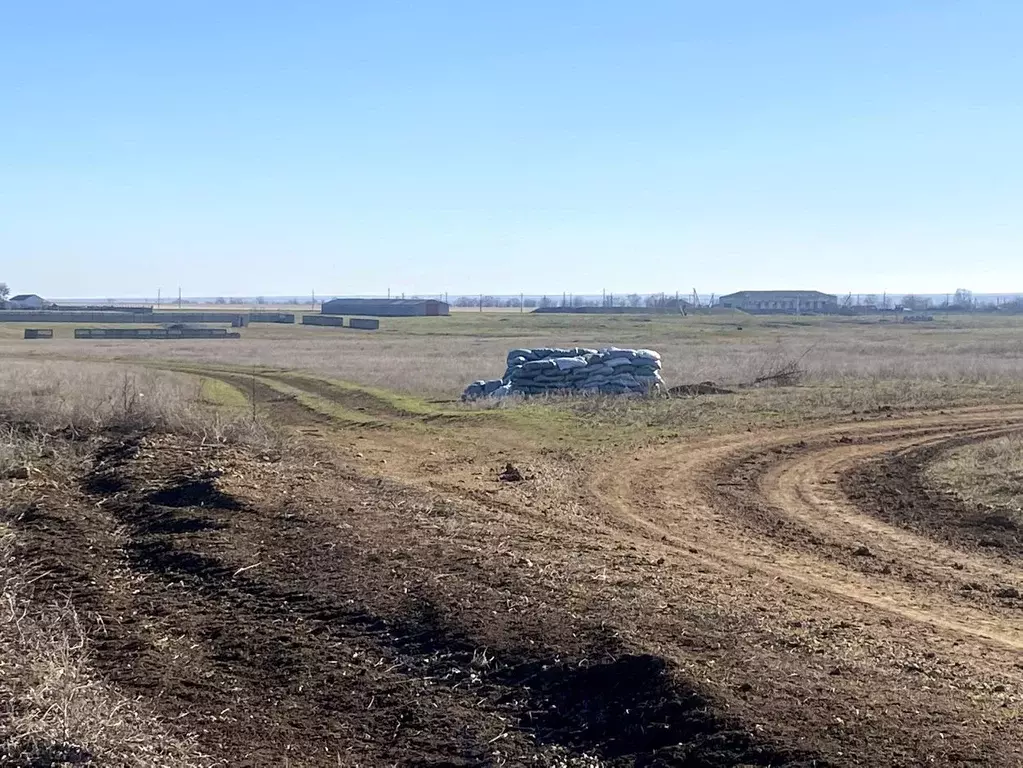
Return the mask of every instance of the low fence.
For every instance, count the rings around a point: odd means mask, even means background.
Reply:
[[[52,339],[54,335],[53,329],[24,329],[24,339]]]
[[[74,331],[75,339],[158,340],[197,339],[240,339],[242,334],[221,328],[79,328]]]
[[[30,311],[26,310],[0,310],[0,322],[23,323],[39,322],[44,323],[138,323],[142,324],[169,323],[211,323],[232,325],[241,318],[247,317],[246,314],[223,312],[188,312],[166,311],[136,312],[91,311],[87,312],[51,310]]]
[[[323,326],[344,327],[344,318],[339,316],[327,315],[304,315],[302,318],[302,325],[308,325]]]

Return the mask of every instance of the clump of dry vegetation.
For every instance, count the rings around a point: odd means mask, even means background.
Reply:
[[[954,493],[966,502],[996,508],[1003,512],[1010,512],[1023,523],[1023,435],[1011,435],[962,446],[951,450],[928,468],[927,475],[935,486]]]
[[[15,556],[16,535],[8,524],[0,520],[0,765],[15,768],[83,764],[138,768],[159,765],[174,768],[203,768],[216,764],[202,755],[193,740],[178,737],[144,710],[138,702],[127,698],[90,669],[85,634],[73,606],[66,603],[40,603],[33,599],[32,582]],[[0,436],[0,497],[6,506],[30,495],[33,483],[61,483],[60,468],[74,462],[74,444],[61,444],[7,428]],[[32,466],[34,471],[25,475],[13,470]]]
[[[57,362],[9,360],[0,369],[0,424],[12,425],[30,433],[45,434],[65,430],[73,434],[88,434],[107,429],[134,430],[155,430],[193,436],[203,442],[234,442],[267,443],[277,439],[268,425],[247,413],[239,412],[228,416],[205,398],[202,380],[182,374],[97,363]]]

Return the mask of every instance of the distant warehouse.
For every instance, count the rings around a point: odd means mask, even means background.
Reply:
[[[720,297],[720,305],[724,307],[744,310],[750,312],[826,312],[838,310],[837,296],[814,291],[741,291]]]
[[[348,315],[378,317],[438,316],[446,316],[450,314],[449,304],[436,300],[404,299],[375,299],[337,298],[322,304],[322,313],[332,315]]]
[[[27,310],[41,310],[49,308],[51,305],[43,298],[35,294],[22,294],[11,297],[4,308]]]

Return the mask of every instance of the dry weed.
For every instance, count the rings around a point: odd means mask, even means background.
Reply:
[[[995,507],[1003,511],[1011,511],[1023,524],[1023,435],[1011,435],[958,447],[950,451],[928,468],[927,475],[932,483],[941,488],[953,492],[967,503]]]
[[[164,431],[192,436],[203,442],[244,442],[268,447],[279,439],[265,422],[240,413],[229,417],[204,401],[196,379],[189,375],[98,363],[28,361],[12,360],[0,370],[0,424],[16,425],[43,433],[67,430],[74,434],[88,434],[107,429]]]
[[[14,557],[15,535],[8,526],[0,522],[0,765],[14,768],[79,764],[91,764],[129,768],[164,766],[171,768],[204,768],[217,764],[203,755],[193,740],[176,736],[135,701],[127,698],[95,674],[88,664],[88,647],[79,618],[69,603],[41,605],[34,602],[31,585]],[[72,447],[54,447],[38,434],[23,435],[8,429],[0,439],[0,454],[9,465],[24,466],[45,461],[49,483],[52,479],[50,463],[74,460],[61,454]],[[0,478],[0,497],[8,501],[14,494],[14,483],[25,485],[21,479]]]

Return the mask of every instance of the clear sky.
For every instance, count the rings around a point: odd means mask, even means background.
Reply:
[[[710,291],[794,287],[842,292],[1023,291],[1023,4],[1017,0],[636,0],[394,1],[140,0],[0,0],[0,278],[17,290],[53,296],[152,296],[158,287],[191,295],[419,292],[486,293]]]

